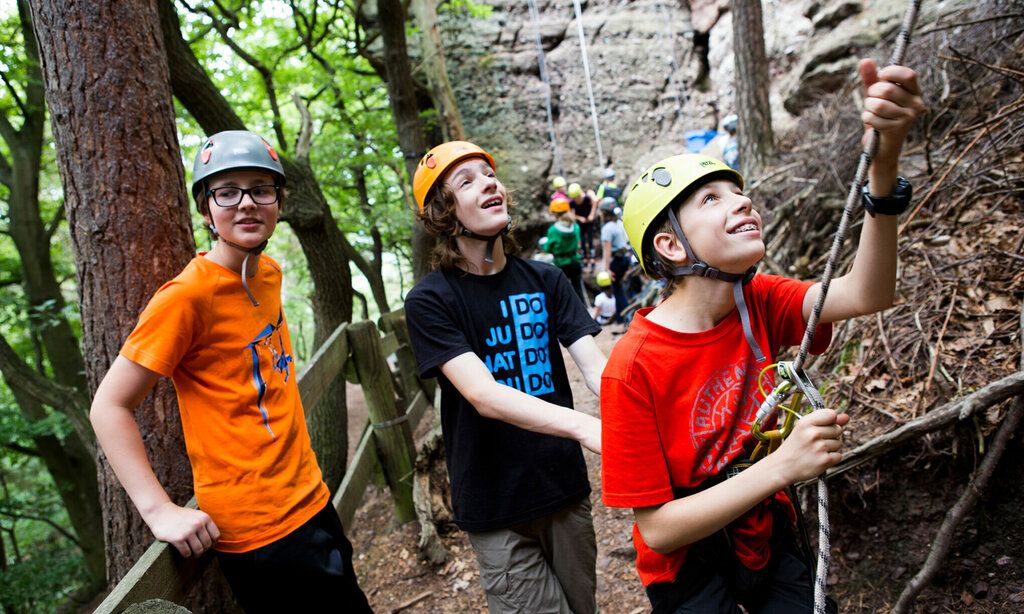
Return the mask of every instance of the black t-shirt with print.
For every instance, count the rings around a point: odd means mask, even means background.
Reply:
[[[474,352],[490,370],[496,381],[555,404],[573,408],[572,396],[559,344],[568,346],[586,335],[595,335],[600,331],[560,270],[547,264],[510,257],[504,269],[496,275],[480,276],[457,271],[433,271],[411,290],[405,302],[406,318],[421,377],[437,377],[441,387],[441,417],[456,523],[467,532],[492,530],[543,517],[591,493],[580,443],[569,439],[531,432],[503,422],[481,416],[442,374],[439,366],[466,352]]]

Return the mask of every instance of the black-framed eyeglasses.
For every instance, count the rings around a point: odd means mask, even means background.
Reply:
[[[212,196],[216,204],[223,208],[237,207],[241,202],[244,196],[248,193],[253,203],[260,205],[271,205],[278,202],[280,186],[268,184],[254,186],[250,188],[242,188],[234,186],[228,186],[209,189],[205,192],[208,197]]]

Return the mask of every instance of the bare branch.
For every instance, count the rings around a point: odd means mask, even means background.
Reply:
[[[17,91],[9,80],[5,71],[0,71],[0,78],[9,91],[16,105],[24,116],[28,114],[24,103],[21,99]]]
[[[31,514],[26,514],[0,508],[0,514],[13,519],[28,520],[32,520],[42,522],[50,526],[56,531],[80,548],[82,546],[75,536],[49,518],[42,516]]]
[[[908,611],[924,587],[933,579],[950,548],[956,528],[973,508],[983,493],[1012,436],[1016,433],[1024,413],[1024,395],[1017,397],[1006,414],[994,438],[989,451],[979,467],[975,476],[967,486],[954,506],[948,511],[942,524],[933,541],[933,545],[924,564],[916,575],[909,581],[900,595],[893,609],[893,614],[902,614]],[[1024,309],[1022,309],[1020,320],[1020,331],[1024,334]],[[1024,352],[1021,353],[1020,366],[1024,370]]]
[[[18,142],[19,137],[17,131],[10,122],[5,113],[0,113],[0,138],[3,138],[12,149]]]
[[[46,231],[47,240],[52,240],[53,237],[65,215],[65,203],[61,202],[60,206],[48,225]]]
[[[311,146],[312,118],[307,106],[298,94],[293,93],[292,97],[293,101],[301,116],[301,127],[297,139],[295,151],[295,157],[299,160],[308,161],[309,154]]]
[[[10,442],[3,444],[5,448],[17,453],[37,458],[41,457],[41,453],[37,449],[24,446],[15,443]]]
[[[0,335],[0,371],[9,386],[20,390],[40,402],[64,413],[69,419],[83,443],[91,454],[95,454],[95,441],[92,429],[87,420],[89,404],[88,398],[75,389],[60,385],[37,373],[20,358],[1,333]]]
[[[288,151],[287,142],[284,133],[282,120],[272,73],[261,61],[246,51],[232,39],[228,32],[227,26],[208,8],[203,7],[196,9],[189,9],[202,13],[210,18],[213,26],[217,31],[227,46],[247,64],[259,73],[263,82],[271,109],[275,134],[281,151]]]
[[[870,440],[845,454],[842,461],[827,471],[827,476],[831,477],[853,468],[894,448],[905,441],[939,429],[956,420],[963,420],[979,409],[983,409],[1010,398],[1024,393],[1024,371],[1019,371],[994,382],[967,396],[947,403],[939,408],[930,411],[917,419],[907,422],[898,428]]]
[[[0,183],[10,188],[12,187],[13,175],[13,170],[11,164],[4,155],[0,151]]]

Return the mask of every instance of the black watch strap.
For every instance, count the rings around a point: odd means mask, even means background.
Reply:
[[[864,209],[873,217],[877,215],[898,215],[904,213],[909,206],[913,192],[912,184],[902,176],[898,175],[892,195],[883,197],[871,196],[867,182],[862,188],[862,201]]]

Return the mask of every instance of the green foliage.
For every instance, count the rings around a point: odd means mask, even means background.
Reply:
[[[24,612],[53,612],[68,601],[69,597],[85,584],[84,567],[82,558],[75,549],[64,547],[54,544],[47,544],[32,548],[31,555],[0,574],[0,604],[9,611]]]
[[[439,4],[438,10],[460,11],[465,13],[468,16],[475,19],[484,19],[490,16],[493,10],[492,6],[471,0],[450,0],[443,4]]]
[[[212,3],[179,0],[176,6],[182,19],[182,30],[205,70],[247,126],[263,135],[287,156],[294,156],[304,117],[291,97],[296,94],[311,118],[310,164],[341,230],[368,261],[374,257],[374,229],[380,234],[389,300],[397,307],[411,277],[410,200],[403,187],[405,168],[389,106],[387,89],[368,58],[380,54],[379,40],[365,31],[349,5],[336,0],[222,0]],[[0,384],[0,440],[8,445],[0,449],[0,530],[7,569],[0,574],[0,607],[18,611],[52,611],[83,583],[81,554],[70,537],[71,528],[57,490],[41,461],[31,453],[38,435],[65,436],[71,428],[64,416],[47,408],[47,417],[36,422],[25,419],[7,385]],[[21,259],[11,238],[0,233],[0,332],[25,362],[46,374],[50,366],[38,346],[38,335],[63,315],[80,335],[74,263],[67,223],[60,222],[51,241],[51,256],[67,305],[59,315],[48,304],[29,309],[20,280]],[[289,226],[281,224],[267,252],[284,266],[283,298],[298,360],[306,360],[313,352],[312,284],[301,247]],[[0,68],[5,82],[0,84],[0,112],[16,131],[22,126],[28,73],[21,25],[14,1],[0,0]],[[39,198],[41,217],[48,224],[62,213],[63,198],[54,145],[48,124],[40,163]],[[204,133],[191,116],[177,105],[177,125],[187,179]],[[212,246],[202,220],[190,201],[197,247],[204,251]],[[467,0],[458,0],[442,8],[485,15],[490,8]],[[9,189],[0,182],[0,229],[6,229]],[[354,287],[373,301],[366,283],[354,270]],[[10,148],[0,138],[0,154],[10,163]],[[270,79],[265,80],[254,64],[264,68]]]
[[[30,612],[51,612],[67,601],[68,597],[87,583],[81,551],[67,536],[71,532],[70,523],[58,495],[57,489],[39,459],[2,448],[0,453],[0,539],[4,539],[5,567],[0,573],[0,605],[7,611]],[[4,407],[10,403],[8,390],[0,387],[0,429],[6,427],[1,420],[11,413]],[[3,441],[28,446],[32,445],[25,432],[9,440],[3,432]],[[66,430],[62,427],[55,432]]]
[[[337,222],[354,247],[373,259],[371,228],[379,230],[384,251],[395,256],[392,265],[411,270],[410,234],[412,214],[401,186],[405,170],[388,101],[386,86],[367,59],[366,36],[349,10],[335,2],[315,1],[263,2],[237,1],[214,4],[180,3],[184,34],[212,79],[248,127],[261,133],[287,155],[293,155],[302,123],[300,111],[290,96],[297,95],[311,116],[311,165]],[[297,244],[282,225],[267,250],[273,258],[293,263],[284,270],[288,287],[285,304],[299,357],[311,354],[313,322],[308,300],[313,291]],[[186,169],[191,169],[191,157],[201,141],[202,131],[183,113],[178,121]],[[274,110],[267,84],[251,63],[257,63],[270,73],[278,109]],[[366,184],[365,203],[357,188],[356,174],[362,170]],[[393,306],[403,288],[388,293]],[[354,269],[355,286],[365,286]],[[209,244],[207,239],[197,236],[197,245]]]

